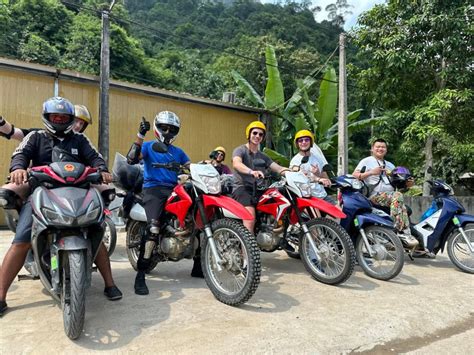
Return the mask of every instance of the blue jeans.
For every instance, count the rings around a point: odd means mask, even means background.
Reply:
[[[15,236],[11,244],[22,243],[31,243],[31,233],[33,220],[32,211],[32,207],[29,199],[23,206],[20,212],[19,217],[18,224],[16,230]]]

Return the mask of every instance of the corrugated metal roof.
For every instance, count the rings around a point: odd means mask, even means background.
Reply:
[[[177,92],[169,90],[161,89],[149,86],[115,80],[110,80],[110,87],[118,89],[127,90],[145,93],[150,95],[159,96],[172,99],[213,106],[234,110],[255,113],[265,113],[265,110],[253,107],[233,104],[207,98],[195,96],[190,94]],[[99,85],[100,81],[99,77],[65,69],[61,69],[39,64],[26,62],[17,60],[0,57],[0,67],[11,68],[9,69],[31,72],[43,75],[61,78],[61,77],[84,82],[92,82]]]

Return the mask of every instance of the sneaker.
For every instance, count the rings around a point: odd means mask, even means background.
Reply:
[[[415,238],[410,234],[404,233],[399,233],[398,235],[404,247],[411,249],[415,247],[419,244],[418,240]]]
[[[142,271],[137,272],[137,273],[134,286],[135,292],[138,295],[147,295],[149,294],[149,290],[146,284],[145,279],[145,273],[146,272]]]
[[[122,297],[122,292],[114,285],[115,286],[105,287],[104,291],[104,295],[110,300],[112,301],[116,300],[120,300]]]
[[[0,318],[5,313],[8,308],[6,301],[0,301]]]
[[[200,278],[204,278],[204,277],[201,265],[201,258],[199,257],[194,257],[194,262],[193,267],[191,272],[191,276],[193,277]]]

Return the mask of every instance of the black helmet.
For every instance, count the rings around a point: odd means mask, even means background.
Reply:
[[[47,100],[43,103],[42,118],[43,122],[45,126],[46,130],[54,136],[59,137],[63,137],[72,130],[73,125],[75,117],[75,109],[73,104],[68,100],[61,97],[52,97]],[[69,116],[68,122],[59,123],[55,123],[50,121],[50,114],[61,114]]]

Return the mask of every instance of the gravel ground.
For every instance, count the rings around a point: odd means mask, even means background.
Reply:
[[[10,309],[0,320],[0,353],[9,354],[52,353],[56,354],[125,353],[283,353],[339,354],[356,353],[387,354],[400,353],[425,354],[474,354],[474,276],[458,271],[444,253],[434,260],[420,259],[413,262],[407,259],[401,274],[389,283],[369,278],[357,267],[352,277],[344,284],[337,287],[324,285],[311,279],[300,261],[291,259],[281,252],[262,254],[262,279],[258,290],[248,303],[238,308],[227,306],[217,301],[208,289],[204,280],[190,277],[191,261],[161,263],[148,277],[150,296],[136,296],[133,291],[134,273],[126,257],[124,234],[120,233],[117,247],[112,259],[114,278],[125,295],[121,301],[110,302],[103,295],[103,281],[98,273],[93,274],[93,283],[87,294],[87,305],[84,332],[78,340],[72,342],[64,335],[61,310],[38,281],[14,281],[7,299]],[[12,232],[0,231],[0,255],[2,259],[11,242]]]

